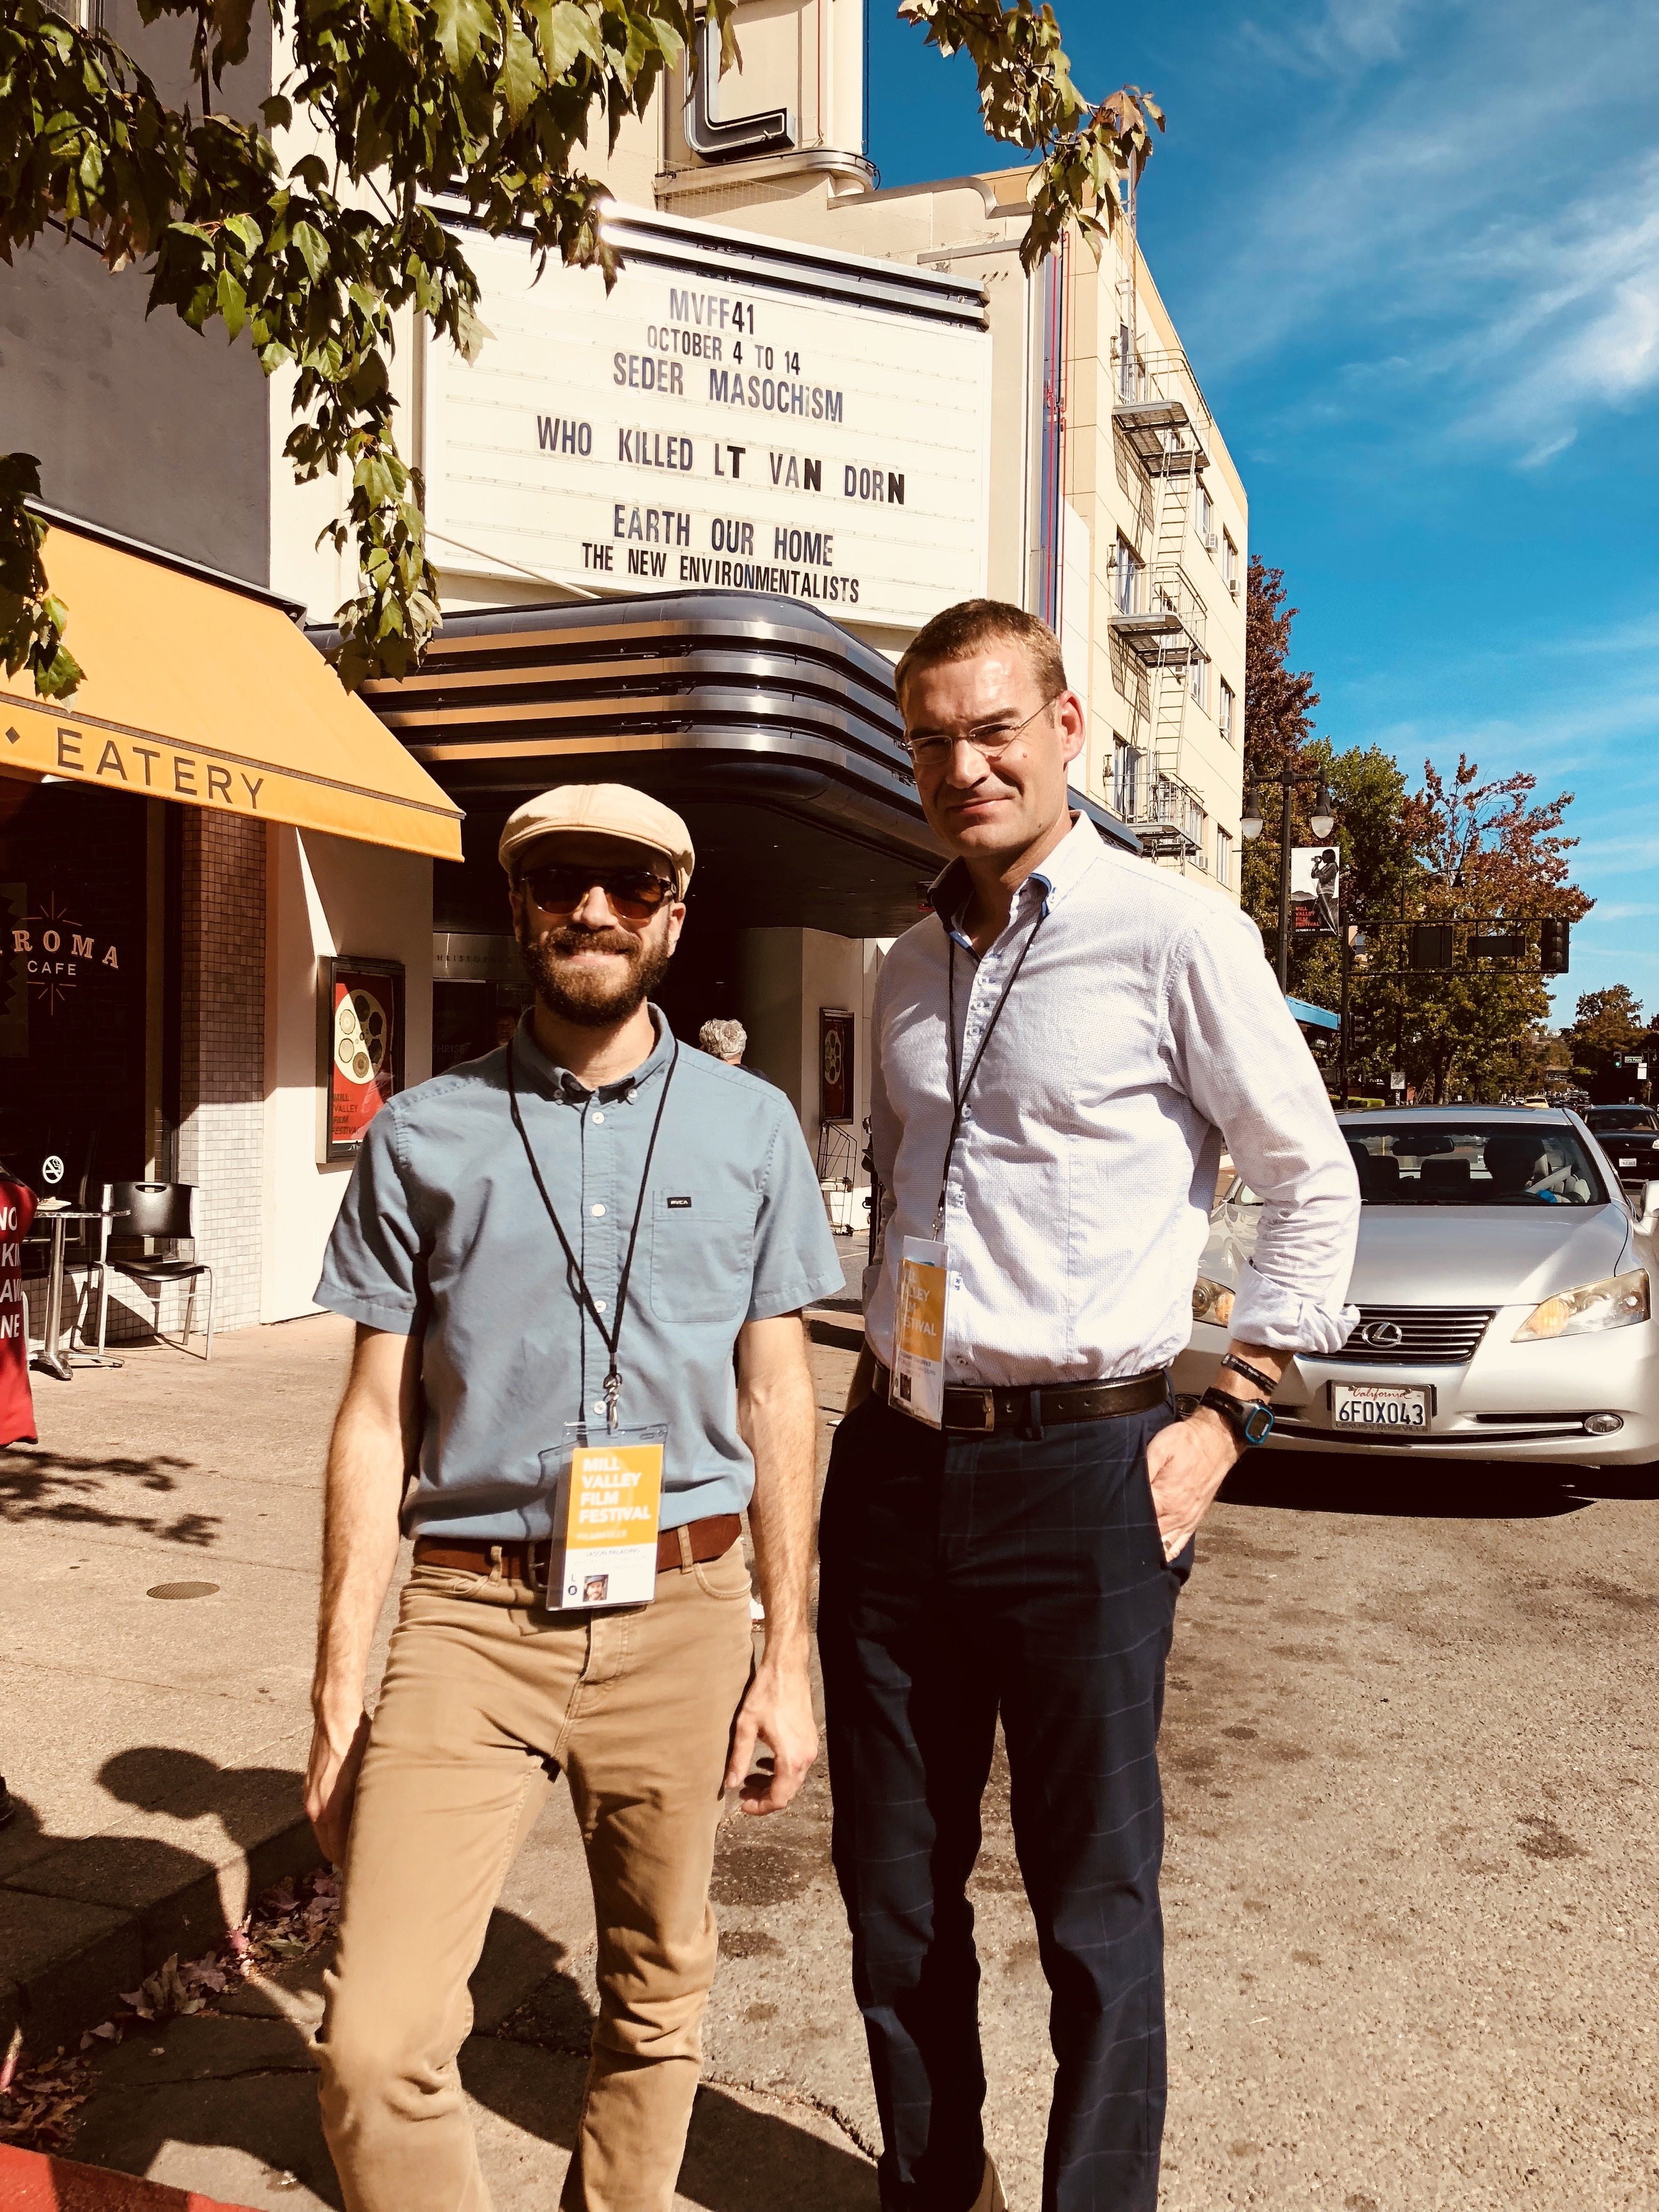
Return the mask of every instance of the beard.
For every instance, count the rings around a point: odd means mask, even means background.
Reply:
[[[554,1017],[583,1026],[608,1027],[626,1020],[653,994],[667,972],[672,952],[665,942],[652,940],[621,928],[596,931],[568,925],[527,942],[520,933],[520,949],[540,1001]],[[605,973],[574,963],[574,956],[587,951],[618,955],[629,963],[620,973]]]

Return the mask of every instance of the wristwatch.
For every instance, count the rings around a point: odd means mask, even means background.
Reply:
[[[1273,1407],[1263,1400],[1243,1400],[1212,1386],[1204,1393],[1199,1402],[1203,1407],[1221,1415],[1231,1425],[1244,1449],[1253,1448],[1265,1442],[1275,1425]]]

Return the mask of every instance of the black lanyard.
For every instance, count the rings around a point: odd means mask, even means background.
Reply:
[[[948,970],[947,1038],[951,1091],[953,1115],[946,1148],[933,1236],[938,1240],[943,1225],[949,1178],[969,1091],[1012,988],[1049,908],[1045,902],[1010,972],[964,1078],[961,1075],[954,1015],[955,939],[947,924]]]
[[[506,1073],[512,1118],[522,1143],[538,1191],[562,1249],[580,1295],[605,1346],[610,1362],[604,1385],[608,1431],[617,1430],[621,1384],[617,1355],[637,1238],[647,1194],[651,1164],[678,1056],[678,1038],[672,1039],[673,1050],[665,1074],[646,1155],[635,1211],[617,1288],[613,1329],[608,1330],[591,1293],[581,1265],[562,1226],[544,1182],[521,1115],[515,1083],[514,1040],[507,1042]]]

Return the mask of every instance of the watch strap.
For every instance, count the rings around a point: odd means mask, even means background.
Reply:
[[[1263,1370],[1240,1358],[1230,1351],[1223,1356],[1219,1364],[1254,1384],[1271,1399],[1278,1386],[1276,1381]]]
[[[1232,1428],[1244,1448],[1253,1448],[1265,1442],[1275,1425],[1273,1408],[1263,1401],[1244,1401],[1213,1387],[1204,1393],[1199,1403],[1222,1416]]]

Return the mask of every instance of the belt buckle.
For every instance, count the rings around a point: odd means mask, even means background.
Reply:
[[[957,1386],[955,1395],[960,1398],[970,1396],[979,1399],[982,1419],[976,1424],[963,1420],[952,1421],[951,1426],[975,1433],[994,1431],[995,1425],[994,1392],[992,1389],[970,1386]]]

